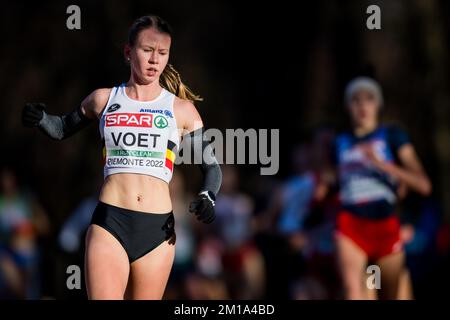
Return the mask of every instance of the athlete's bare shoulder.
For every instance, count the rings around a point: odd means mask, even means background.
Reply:
[[[81,105],[82,112],[89,118],[98,118],[102,112],[108,101],[112,88],[101,88],[95,90],[84,99]]]
[[[175,97],[173,109],[177,120],[178,127],[190,132],[199,128],[203,127],[203,123],[201,117],[193,103],[191,101]]]

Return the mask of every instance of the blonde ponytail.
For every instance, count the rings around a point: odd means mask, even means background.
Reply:
[[[180,74],[175,69],[171,64],[167,64],[160,77],[160,85],[164,88],[178,97],[182,99],[188,100],[192,102],[197,101],[201,101],[204,99],[199,96],[194,94],[181,80]]]

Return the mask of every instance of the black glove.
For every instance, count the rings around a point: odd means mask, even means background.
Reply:
[[[215,196],[213,192],[209,191],[204,191],[199,194],[197,199],[191,203],[189,207],[189,211],[196,214],[198,220],[208,224],[214,221],[215,217],[215,212],[214,208],[215,204]]]
[[[22,114],[22,122],[24,126],[29,127],[34,127],[39,126],[40,122],[42,119],[44,115],[45,104],[41,103],[27,103],[23,109]]]

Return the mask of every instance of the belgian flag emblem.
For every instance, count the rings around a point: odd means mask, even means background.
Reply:
[[[102,139],[102,157],[103,165],[107,164],[106,163],[106,157],[107,153],[106,148],[105,141],[106,140]]]
[[[176,149],[176,145],[173,141],[169,140],[168,141],[166,153],[165,166],[171,170],[172,172],[173,170],[173,165],[175,160],[176,154],[175,156]]]

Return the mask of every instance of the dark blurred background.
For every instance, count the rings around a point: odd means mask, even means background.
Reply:
[[[306,204],[310,224],[298,238],[286,240],[283,236],[261,228],[260,218],[272,210],[277,192],[295,173],[296,161],[306,161],[309,170],[313,159],[298,160],[297,150],[315,157],[336,132],[346,127],[347,117],[343,107],[343,90],[349,79],[359,75],[374,76],[383,86],[386,103],[382,118],[387,122],[399,124],[407,130],[433,183],[433,195],[426,200],[413,195],[404,201],[402,212],[406,225],[413,228],[408,260],[416,298],[438,296],[448,281],[445,271],[448,266],[450,199],[450,86],[449,71],[450,3],[442,0],[348,1],[320,0],[294,3],[286,1],[248,3],[240,1],[109,1],[9,2],[3,5],[0,15],[0,34],[2,46],[0,53],[0,119],[2,186],[23,194],[28,206],[35,208],[40,232],[33,234],[34,243],[26,259],[12,259],[0,268],[0,292],[5,291],[5,297],[18,296],[28,298],[83,298],[85,292],[66,289],[66,267],[71,264],[82,265],[83,224],[70,217],[76,212],[89,212],[102,181],[101,142],[96,125],[61,143],[52,141],[37,131],[23,128],[20,122],[20,113],[25,102],[46,102],[49,112],[62,114],[76,108],[85,96],[97,88],[113,86],[128,81],[129,71],[123,59],[123,48],[129,27],[135,18],[150,13],[159,15],[168,20],[174,30],[171,61],[181,74],[183,81],[205,99],[196,105],[208,128],[280,128],[280,172],[275,176],[260,176],[258,165],[226,166],[227,182],[218,211],[222,210],[224,222],[233,220],[229,229],[217,226],[219,238],[192,221],[185,211],[189,200],[199,186],[200,174],[196,168],[180,165],[174,186],[180,225],[179,253],[167,292],[167,298],[246,298],[281,297],[293,299],[323,299],[339,297],[339,286],[332,269],[314,273],[328,263],[311,261],[317,250],[324,256],[332,255],[330,244],[325,244],[323,250],[303,245],[303,237],[326,240],[329,235],[327,206]],[[382,13],[382,30],[369,31],[366,27],[366,8],[373,3],[379,5]],[[75,3],[81,8],[81,30],[68,30],[66,8]],[[23,265],[27,272],[26,295],[20,281],[23,271],[15,272],[14,265]],[[287,272],[287,261],[295,261]],[[309,218],[320,210],[319,218]]]

